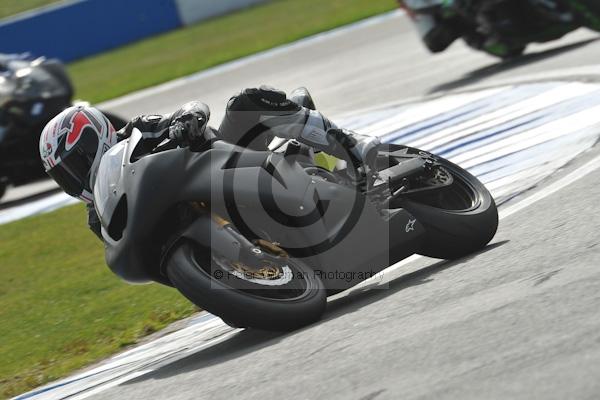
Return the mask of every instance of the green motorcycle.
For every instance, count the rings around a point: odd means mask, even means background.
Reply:
[[[443,51],[457,39],[463,38],[468,45],[476,49],[504,59],[519,57],[530,43],[541,43],[556,40],[583,26],[600,32],[600,1],[596,0],[404,0],[399,3],[413,19],[427,47],[434,53]]]

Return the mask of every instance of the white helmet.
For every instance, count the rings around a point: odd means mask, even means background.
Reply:
[[[117,136],[114,128],[108,119],[98,110],[92,107],[81,105],[65,109],[48,123],[42,132],[39,145],[40,156],[46,172],[68,194],[89,203],[93,202],[92,187],[102,155],[117,142]]]

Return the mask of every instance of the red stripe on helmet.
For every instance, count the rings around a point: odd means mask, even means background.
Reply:
[[[78,111],[73,116],[70,121],[71,127],[67,136],[66,142],[65,149],[68,150],[79,140],[83,131],[87,127],[93,127],[92,123],[84,112]]]

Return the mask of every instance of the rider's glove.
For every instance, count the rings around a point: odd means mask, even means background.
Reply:
[[[184,105],[182,108],[172,115],[169,130],[169,138],[185,145],[196,144],[202,142],[205,137],[204,135],[210,114],[208,107],[204,104],[199,102],[191,102]]]
[[[172,122],[171,126],[169,128],[169,138],[182,144],[187,145],[201,141],[204,137],[204,133],[206,128],[206,119],[190,115],[185,115]]]
[[[121,140],[129,138],[134,128],[138,129],[143,133],[153,133],[164,129],[163,125],[165,124],[165,117],[158,115],[142,115],[134,118],[127,123],[122,129],[117,132],[117,137]]]

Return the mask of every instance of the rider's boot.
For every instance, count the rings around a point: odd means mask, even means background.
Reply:
[[[312,110],[316,110],[316,106],[310,93],[307,88],[303,87],[298,87],[300,88],[295,89],[290,93],[289,98],[293,102],[297,104],[302,107]]]
[[[379,139],[374,136],[363,135],[336,127],[328,129],[326,133],[326,137],[328,145],[321,148],[325,152],[343,160],[350,164],[347,169],[349,176],[355,186],[361,189],[365,189],[368,181],[366,176],[374,170],[377,153],[377,148],[380,143]]]

